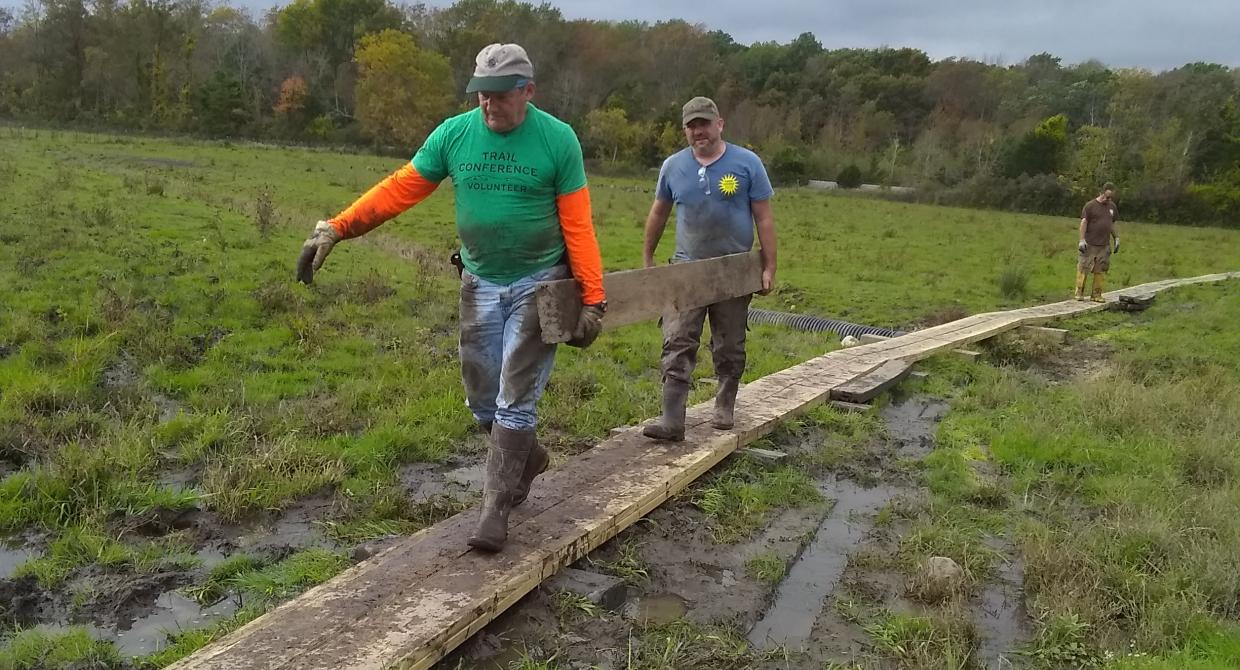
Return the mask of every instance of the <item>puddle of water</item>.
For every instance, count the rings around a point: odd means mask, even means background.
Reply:
[[[221,549],[216,546],[208,546],[195,552],[195,556],[201,561],[201,567],[208,571],[226,560],[227,556]]]
[[[37,557],[40,553],[23,545],[10,544],[6,542],[0,542],[0,579],[11,578],[18,567],[29,560]]]
[[[1024,565],[1018,558],[1004,564],[995,582],[988,584],[981,596],[981,605],[974,613],[974,623],[978,630],[980,640],[976,655],[979,667],[989,670],[1004,670],[1016,667],[1014,650],[1027,638],[1027,614],[1025,610],[1022,585]]]
[[[241,551],[254,551],[269,548],[291,547],[299,549],[306,548],[334,548],[334,544],[322,531],[318,521],[331,516],[332,503],[328,497],[305,501],[288,509],[279,518],[258,523],[235,541]]]
[[[881,484],[869,489],[851,481],[836,478],[818,484],[823,496],[836,501],[831,511],[822,521],[814,538],[797,559],[776,591],[774,603],[748,633],[749,642],[760,648],[784,645],[794,648],[802,646],[807,642],[822,611],[826,598],[834,589],[847,565],[849,556],[872,526],[872,516],[900,492],[898,488]],[[932,449],[935,426],[951,407],[945,402],[924,396],[912,396],[884,407],[879,414],[885,422],[888,436],[902,457],[923,458]]]
[[[836,480],[820,486],[823,496],[836,501],[830,513],[823,519],[813,541],[804,549],[777,590],[774,603],[750,631],[748,637],[751,643],[760,648],[784,645],[795,648],[807,641],[827,597],[834,589],[847,564],[849,554],[859,543],[872,524],[870,517],[899,492],[896,488],[881,485],[871,488],[865,488],[848,480]]]
[[[509,670],[514,667],[518,667],[522,660],[524,655],[522,651],[512,646],[506,646],[496,654],[482,661],[477,662],[472,666],[477,670]]]
[[[169,591],[160,595],[156,601],[156,611],[135,621],[127,630],[117,633],[113,639],[124,656],[138,656],[152,653],[162,648],[169,633],[175,633],[202,628],[217,620],[234,614],[238,608],[236,601],[228,598],[208,608],[202,608],[194,601],[175,591]]]
[[[688,611],[687,603],[684,599],[674,593],[662,593],[644,596],[636,600],[625,607],[625,616],[630,619],[642,625],[662,625],[674,622],[684,617]]]
[[[895,445],[899,454],[904,457],[922,457],[928,454],[933,447],[933,439],[936,424],[950,410],[950,405],[943,401],[923,396],[913,396],[883,407],[880,411],[880,416],[884,421],[888,437]]]
[[[444,474],[445,481],[465,487],[466,491],[479,492],[483,490],[486,466],[484,462],[479,464],[457,468],[449,471]]]
[[[416,502],[426,501],[439,496],[459,497],[462,493],[482,493],[485,471],[485,463],[459,467],[445,472],[440,470],[438,466],[420,463],[407,465],[401,468],[399,476],[402,483],[409,492],[410,498]]]

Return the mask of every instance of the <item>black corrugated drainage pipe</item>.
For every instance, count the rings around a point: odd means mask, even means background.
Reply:
[[[841,339],[847,336],[859,337],[864,334],[876,335],[886,337],[895,337],[905,333],[888,328],[861,325],[810,315],[786,313],[760,309],[750,308],[748,312],[749,323],[780,325],[799,330],[814,332],[835,332]]]

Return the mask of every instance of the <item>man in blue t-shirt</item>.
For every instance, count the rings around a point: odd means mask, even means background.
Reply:
[[[644,261],[647,268],[654,266],[654,254],[672,209],[676,205],[676,247],[672,262],[703,259],[750,251],[753,245],[755,226],[761,246],[763,296],[772,290],[776,268],[776,236],[770,202],[773,190],[761,160],[753,152],[721,140],[724,123],[713,100],[697,96],[684,105],[681,116],[689,146],[664,160],[659,176],[654,200],[645,225]],[[712,355],[718,380],[713,427],[722,430],[732,429],[736,394],[745,365],[745,341],[748,307],[752,296],[748,295],[669,315],[663,318],[663,349],[662,354],[663,394],[661,419],[642,430],[650,438],[677,441],[684,440],[686,404],[705,318],[710,318]]]

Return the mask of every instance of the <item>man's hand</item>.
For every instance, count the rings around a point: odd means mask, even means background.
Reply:
[[[1118,253],[1120,249],[1120,240],[1117,236],[1114,239],[1113,249],[1112,253]]]
[[[774,280],[775,270],[772,268],[763,268],[761,277],[762,289],[759,293],[761,295],[767,295],[774,289]]]
[[[318,221],[311,235],[304,243],[297,264],[297,279],[307,285],[312,283],[314,273],[318,271],[336,243],[341,239],[339,234],[331,224],[325,221]]]
[[[605,309],[604,303],[593,305],[584,305],[580,313],[573,338],[566,343],[571,346],[585,348],[589,346],[596,340],[602,329],[602,321]]]
[[[1078,243],[1078,251],[1083,254],[1087,249],[1087,244],[1084,239],[1080,239]]]

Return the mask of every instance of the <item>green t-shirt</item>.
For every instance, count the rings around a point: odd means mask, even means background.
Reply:
[[[487,128],[480,108],[447,119],[434,130],[412,160],[413,167],[426,179],[437,182],[451,176],[454,184],[457,227],[462,244],[462,262],[471,273],[495,283],[508,284],[558,263],[566,251],[557,213],[556,196],[577,191],[587,184],[580,144],[571,126],[530,105],[525,120],[515,129],[502,135]]]

